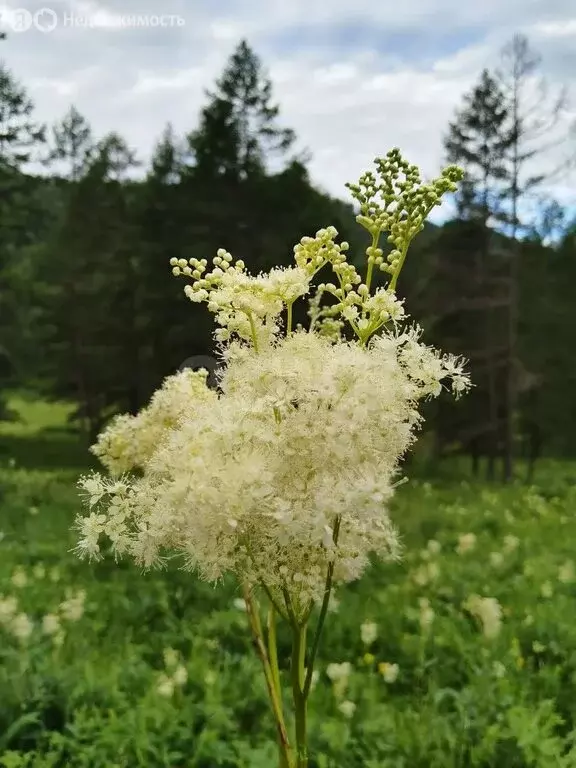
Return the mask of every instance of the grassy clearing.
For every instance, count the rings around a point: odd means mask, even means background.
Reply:
[[[538,486],[499,489],[452,479],[432,484],[419,480],[399,489],[393,514],[405,540],[405,559],[400,565],[376,565],[366,579],[339,592],[337,611],[330,617],[320,655],[320,675],[312,698],[310,731],[313,768],[508,768],[576,766],[576,624],[573,619],[576,594],[576,467],[550,463],[540,472]],[[22,423],[2,426],[0,464],[0,766],[115,768],[138,766],[176,768],[270,768],[276,759],[264,685],[249,642],[235,584],[215,589],[178,570],[141,575],[132,565],[105,560],[93,566],[78,561],[70,550],[76,542],[70,528],[79,507],[74,485],[80,469],[91,464],[74,434],[60,426],[66,413],[21,399]],[[503,609],[500,631],[486,638],[482,621],[463,606],[474,595],[496,598]],[[166,649],[174,649],[188,676],[180,685],[166,681],[175,669],[166,669]],[[330,664],[349,662],[351,673],[337,685],[326,674]],[[376,637],[369,645],[362,641],[361,625],[376,623]],[[289,638],[281,638],[285,675]]]

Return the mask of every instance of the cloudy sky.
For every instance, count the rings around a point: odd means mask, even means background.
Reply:
[[[240,37],[245,37],[262,59],[273,82],[284,124],[297,130],[300,146],[311,151],[311,175],[316,183],[336,195],[345,196],[344,182],[357,179],[377,155],[396,145],[428,175],[436,173],[442,162],[442,136],[453,112],[484,66],[496,67],[500,48],[515,33],[524,32],[543,57],[542,69],[552,88],[576,81],[576,6],[572,0],[489,0],[478,2],[455,0],[111,0],[64,2],[55,0],[0,0],[0,27],[8,31],[9,39],[0,44],[0,53],[35,100],[38,118],[50,122],[62,116],[72,102],[89,120],[98,136],[113,129],[122,133],[144,161],[168,120],[180,134],[195,126],[205,91],[219,74]],[[576,203],[575,175],[555,181],[552,191],[565,202]],[[164,16],[164,26],[128,26],[125,15]],[[564,150],[554,149],[547,162],[553,166]],[[576,119],[576,92],[570,114]]]

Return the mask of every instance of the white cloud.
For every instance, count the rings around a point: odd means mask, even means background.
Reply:
[[[95,16],[103,22],[98,29],[59,28],[51,33],[12,34],[0,50],[35,99],[39,118],[50,122],[61,117],[72,101],[90,119],[97,135],[113,129],[123,134],[145,159],[168,120],[182,134],[194,128],[205,98],[204,90],[212,86],[239,38],[246,36],[269,70],[284,125],[295,128],[302,146],[312,151],[312,179],[333,194],[345,195],[344,182],[356,179],[374,158],[396,145],[429,176],[439,171],[443,158],[442,136],[464,92],[472,86],[483,67],[495,67],[500,47],[517,31],[526,32],[543,55],[543,70],[553,86],[576,79],[573,0],[487,0],[483,3],[463,3],[459,0],[407,0],[393,5],[364,0],[229,0],[223,13],[209,0],[190,3],[186,0],[77,0],[73,3],[44,0],[9,0],[11,7],[28,4],[31,12],[46,4],[60,11]],[[176,28],[118,29],[117,17],[131,13],[180,15],[186,24]],[[570,185],[564,181],[554,187],[563,196],[569,193]]]

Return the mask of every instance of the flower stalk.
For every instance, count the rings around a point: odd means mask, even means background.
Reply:
[[[79,555],[99,559],[102,538],[107,536],[114,556],[129,556],[146,569],[180,553],[209,582],[233,573],[242,586],[252,641],[263,670],[277,736],[280,768],[309,768],[307,713],[320,642],[334,586],[359,579],[372,554],[388,560],[399,558],[398,536],[387,512],[401,458],[412,445],[421,419],[419,403],[448,387],[458,396],[470,386],[462,360],[422,344],[420,328],[410,325],[396,287],[411,242],[424,225],[425,218],[446,192],[454,191],[463,173],[452,165],[431,183],[422,183],[418,170],[393,149],[355,184],[347,185],[360,208],[356,221],[370,234],[364,282],[334,226],[322,229],[293,246],[295,265],[255,276],[247,273],[244,262],[220,248],[209,271],[206,259],[171,258],[172,273],[190,278],[184,292],[192,302],[205,302],[215,318],[223,362],[217,392],[207,386],[207,372],[184,370],[168,378],[139,414],[118,416],[102,433],[93,449],[110,474],[107,478],[96,472],[79,480],[88,511],[75,522],[81,536],[76,549]],[[279,618],[286,624],[292,639],[290,674],[294,727],[291,741],[284,712],[277,631]],[[309,328],[293,327],[295,302],[309,296]],[[255,589],[260,587],[269,602],[264,632]],[[332,282],[312,284],[320,270],[332,271]],[[307,645],[313,606],[319,606],[317,623]],[[383,272],[387,285],[377,285],[377,272]],[[384,234],[391,249],[386,254],[380,241]]]

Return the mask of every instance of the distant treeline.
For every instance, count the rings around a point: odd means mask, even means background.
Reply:
[[[357,265],[363,264],[367,245],[352,206],[316,190],[309,179],[305,157],[294,154],[295,133],[283,127],[263,65],[245,41],[238,45],[202,110],[197,128],[181,138],[167,125],[142,180],[133,180],[137,159],[125,140],[115,132],[95,141],[89,124],[74,107],[51,129],[34,121],[34,106],[8,66],[0,64],[0,379],[3,389],[25,385],[53,398],[67,398],[78,404],[75,416],[90,440],[114,412],[138,410],[163,380],[191,356],[214,353],[210,314],[184,297],[183,284],[171,275],[169,258],[211,258],[221,246],[245,261],[252,273],[293,262],[292,246],[303,236],[331,223],[349,243]],[[427,226],[414,242],[399,289],[413,318],[427,329],[427,340],[469,358],[475,389],[454,408],[436,402],[428,421],[434,457],[457,451],[470,454],[473,471],[510,480],[515,457],[524,452],[533,462],[541,453],[576,454],[576,360],[573,337],[576,320],[576,227],[553,200],[542,204],[536,221],[520,216],[523,200],[547,180],[530,174],[531,163],[539,156],[538,134],[558,123],[564,104],[553,94],[539,101],[537,114],[518,83],[533,82],[538,63],[525,38],[515,37],[503,53],[501,70],[481,73],[477,86],[467,95],[445,134],[446,161],[461,164],[467,175],[456,200],[457,216],[442,227]],[[30,162],[44,160],[48,173],[41,177],[28,173]],[[269,160],[283,159],[282,171],[271,173]]]

